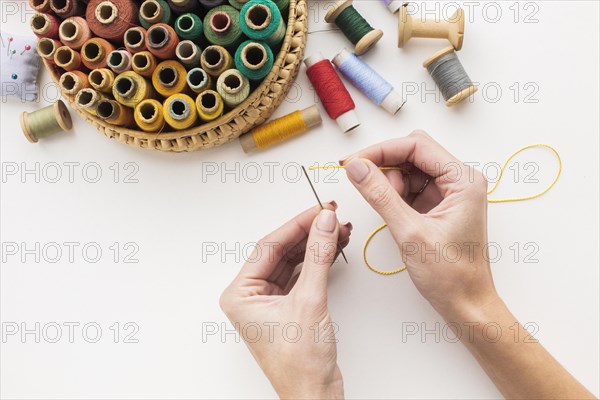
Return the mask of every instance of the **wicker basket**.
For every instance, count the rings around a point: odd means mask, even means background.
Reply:
[[[122,142],[133,146],[171,152],[180,152],[200,150],[215,147],[233,140],[254,127],[264,122],[284,99],[299,70],[303,57],[307,36],[307,29],[308,21],[306,0],[290,0],[290,9],[286,34],[280,51],[274,63],[273,69],[260,85],[251,94],[244,102],[215,121],[181,131],[164,132],[157,134],[113,126],[86,112],[75,107],[73,99],[65,96],[75,110],[87,121],[110,138],[115,138]],[[58,83],[62,70],[46,63],[46,67],[51,74],[54,81]]]

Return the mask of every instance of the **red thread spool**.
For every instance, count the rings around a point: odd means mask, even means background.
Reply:
[[[139,9],[138,5],[131,0],[90,0],[87,7],[86,15],[86,19],[92,32],[97,36],[119,44],[123,43],[124,34],[129,28],[140,25],[138,15]]]
[[[146,41],[146,45],[149,51],[158,58],[163,59],[175,59],[176,53],[176,48],[179,43],[179,40],[173,28],[166,24],[160,23],[151,26],[147,32]]]
[[[84,43],[90,39],[92,35],[86,20],[81,17],[72,17],[65,20],[60,24],[59,31],[59,37],[62,43],[77,50],[81,49]]]
[[[39,13],[46,13],[50,11],[51,11],[50,0],[29,0],[29,4],[31,8],[35,11]]]
[[[147,50],[146,43],[146,39],[147,31],[142,27],[134,27],[129,29],[125,32],[124,39],[124,44],[127,50],[132,54]]]
[[[30,21],[30,25],[32,30],[37,37],[41,38],[47,38],[58,39],[59,35],[59,23],[57,19],[53,15],[45,13],[47,14],[37,14],[32,17]]]
[[[53,12],[60,18],[65,19],[74,16],[79,16],[85,14],[85,4],[80,0],[50,0],[50,6]]]
[[[350,94],[336,72],[332,64],[328,59],[324,59],[320,52],[304,60],[307,69],[306,73],[321,100],[326,111],[330,118],[335,120],[344,133],[351,131],[360,125],[358,118],[354,110],[355,104]]]
[[[81,50],[82,61],[85,66],[91,70],[107,67],[107,60],[110,53],[115,50],[113,45],[104,39],[100,38],[92,38],[85,42]]]

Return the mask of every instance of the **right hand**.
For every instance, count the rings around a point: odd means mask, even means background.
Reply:
[[[467,166],[453,156],[423,131],[415,131],[407,137],[388,141],[363,150],[341,161],[350,180],[367,201],[381,216],[388,225],[392,235],[399,247],[411,278],[420,292],[444,318],[448,319],[474,312],[499,299],[493,283],[487,251],[487,182],[482,173]],[[398,170],[380,171],[379,166],[397,166],[410,170],[409,175]]]

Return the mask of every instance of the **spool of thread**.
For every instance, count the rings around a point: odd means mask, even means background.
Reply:
[[[224,104],[220,96],[216,91],[212,90],[206,90],[197,95],[196,102],[196,106],[198,113],[200,119],[205,122],[209,122],[214,120],[218,118],[223,114],[224,108]]]
[[[148,78],[152,77],[153,71],[156,69],[157,61],[153,54],[148,51],[143,51],[138,53],[137,53],[132,56],[132,67],[133,71],[144,77]]]
[[[200,3],[196,0],[168,0],[168,3],[171,9],[175,14],[180,15],[187,13],[198,14],[200,13]]]
[[[51,11],[50,0],[29,0],[29,4],[31,8],[35,11],[39,13],[47,13]]]
[[[138,25],[138,6],[133,0],[90,0],[87,7],[86,14],[86,19],[92,32],[97,36],[117,44],[122,44],[125,32],[130,28]]]
[[[177,130],[184,130],[189,128],[195,124],[198,118],[198,115],[192,98],[184,94],[174,94],[166,99],[163,105],[163,115],[166,123],[174,129]]]
[[[251,39],[258,41],[263,41],[273,48],[279,45],[282,41],[286,32],[286,26],[282,17],[281,12],[273,1],[269,0],[251,0],[244,5],[241,10],[239,22],[243,33]]]
[[[92,38],[85,42],[81,50],[81,56],[83,64],[90,69],[106,68],[108,56],[111,52],[115,50],[114,46],[106,40],[101,38]]]
[[[80,70],[82,66],[82,61],[79,53],[67,46],[60,46],[56,51],[54,55],[54,61],[57,66],[64,69],[65,71],[69,71]]]
[[[154,97],[154,91],[151,85],[140,75],[132,71],[128,71],[118,75],[115,79],[112,92],[115,100],[127,107],[133,108],[143,100]]]
[[[398,24],[398,47],[403,48],[408,40],[414,37],[421,38],[432,38],[447,39],[457,51],[462,48],[464,36],[464,11],[459,7],[449,20],[438,20],[437,18],[432,20],[423,20],[419,18],[414,19],[408,14],[406,6],[400,8]]]
[[[36,48],[39,55],[48,63],[52,65],[55,65],[54,59],[54,55],[56,51],[62,44],[56,40],[48,38],[39,38]]]
[[[276,144],[282,142],[307,131],[311,128],[321,123],[322,119],[316,104],[303,110],[296,111],[285,116],[271,121],[256,128],[247,134],[240,137],[240,143],[245,153],[248,153],[256,149],[264,149]]]
[[[236,9],[228,5],[223,5],[211,9],[206,15],[204,19],[204,35],[211,44],[223,46],[230,51],[235,51],[243,40],[243,33],[239,24],[240,14]]]
[[[391,114],[394,115],[401,109],[404,103],[402,96],[395,91],[393,86],[383,78],[367,64],[355,55],[344,49],[333,59],[333,63],[344,76],[357,88],[377,105],[382,107]]]
[[[351,131],[360,125],[358,118],[355,111],[355,104],[346,88],[334,69],[333,65],[319,53],[303,60],[307,69],[306,73],[323,105],[329,117],[335,121],[344,133]]]
[[[161,23],[152,26],[148,29],[146,39],[146,45],[149,51],[155,56],[160,59],[171,59],[175,58],[175,53],[179,40],[174,30],[171,26]]]
[[[398,0],[383,0],[383,2],[386,6],[390,12],[395,13],[402,7],[403,3],[402,1]]]
[[[147,29],[151,26],[158,23],[171,24],[173,15],[172,17],[171,9],[165,0],[145,0],[140,7],[140,12],[139,19],[142,26]]]
[[[91,32],[85,19],[81,17],[71,17],[61,22],[59,29],[59,37],[61,42],[65,45],[77,50],[80,50],[85,42],[91,38]]]
[[[111,94],[114,81],[115,77],[114,73],[110,70],[106,68],[102,68],[98,69],[95,69],[91,71],[88,77],[89,82],[91,87],[97,91],[102,93]]]
[[[242,2],[237,0],[229,0],[228,3],[237,10],[241,10],[241,9],[243,6],[247,1]]]
[[[139,103],[134,110],[134,119],[139,128],[146,132],[160,132],[165,124],[163,113],[163,105],[158,101],[154,99],[146,99]]]
[[[225,71],[229,69],[233,66],[233,59],[227,50],[221,46],[213,45],[206,48],[201,55],[201,68],[212,77],[217,78]]]
[[[62,74],[59,80],[59,85],[63,94],[68,97],[73,98],[78,92],[84,88],[89,88],[90,86],[87,75],[80,71],[73,71],[69,72]]]
[[[212,84],[212,80],[210,76],[202,69],[198,67],[190,70],[187,74],[186,80],[190,88],[194,93],[199,94],[206,90],[210,89]]]
[[[379,41],[384,34],[380,29],[375,30],[358,12],[352,5],[352,0],[341,0],[334,5],[327,13],[325,17],[326,22],[331,23],[335,23],[349,40],[355,45],[355,54],[360,55],[365,53]]]
[[[131,63],[132,55],[128,51],[124,50],[113,50],[109,55],[107,61],[108,67],[117,74],[127,71],[131,70],[132,66]]]
[[[23,112],[20,116],[20,122],[21,128],[26,138],[32,143],[36,143],[39,139],[50,136],[56,133],[72,129],[72,120],[69,112],[63,101],[59,100],[53,104],[31,113]]]
[[[96,109],[99,101],[106,97],[101,94],[94,89],[87,88],[80,90],[75,99],[75,103],[77,107],[87,112],[92,115],[96,115]]]
[[[474,94],[478,89],[471,80],[454,51],[453,45],[448,47],[436,53],[423,62],[423,66],[427,69],[441,92],[445,100],[448,107],[452,106]]]
[[[213,8],[221,5],[225,3],[227,1],[225,0],[199,0],[200,4],[207,10],[209,10]]]
[[[282,14],[287,13],[288,10],[289,12],[289,0],[273,0]]]
[[[202,38],[203,32],[203,26],[202,21],[199,16],[191,13],[180,15],[175,22],[175,31],[181,40],[190,40],[196,43],[196,44],[200,44]]]
[[[80,0],[50,0],[50,6],[52,11],[60,18],[64,19],[75,16],[82,16],[85,12],[85,4]]]
[[[235,64],[237,69],[245,76],[252,81],[256,81],[261,80],[271,72],[273,66],[274,58],[271,48],[265,42],[246,41],[240,45],[235,55]]]
[[[134,27],[129,29],[125,32],[124,39],[124,44],[127,50],[132,54],[147,50],[146,43],[146,36],[147,32],[145,28],[139,27]]]
[[[182,40],[178,45],[176,49],[176,57],[187,69],[191,69],[200,65],[201,51],[199,47],[191,40]]]
[[[132,109],[124,106],[115,100],[106,99],[102,99],[98,101],[96,109],[96,115],[102,120],[110,124],[117,126],[129,127],[133,125],[134,121],[133,113]]]
[[[219,76],[216,85],[217,92],[218,92],[226,106],[230,108],[234,108],[245,100],[249,96],[250,90],[250,84],[248,79],[235,69],[229,69]]]
[[[186,79],[187,72],[183,65],[176,61],[172,60],[167,60],[158,64],[152,75],[152,83],[157,92],[163,96],[168,97],[180,93],[188,92],[188,90]]]
[[[57,20],[53,15],[49,14],[35,14],[30,21],[30,25],[31,29],[36,36],[40,38],[48,38],[57,39],[59,36],[59,24]]]

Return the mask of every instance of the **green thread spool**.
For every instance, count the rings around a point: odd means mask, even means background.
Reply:
[[[241,13],[232,6],[224,5],[211,9],[204,18],[204,35],[211,44],[223,46],[230,51],[235,51],[243,40],[243,33],[239,22]]]
[[[281,12],[282,14],[287,13],[287,12],[289,8],[289,0],[272,0],[274,1]]]
[[[380,29],[375,30],[358,12],[352,5],[352,0],[341,0],[332,7],[327,13],[324,20],[329,23],[335,23],[349,40],[355,45],[355,55],[361,55],[365,53],[379,41],[384,34]]]
[[[235,69],[229,69],[219,76],[216,85],[216,89],[226,106],[230,108],[234,108],[240,104],[249,96],[250,90],[250,84],[248,79]]]
[[[59,100],[53,104],[31,113],[23,112],[20,116],[20,123],[23,133],[30,143],[36,143],[41,138],[47,137],[62,131],[69,131],[72,127],[72,120],[68,110],[63,101]]]
[[[149,29],[153,25],[159,23],[163,23],[171,25],[173,16],[169,5],[163,0],[147,0],[140,6],[139,17],[140,23],[145,29]]]
[[[240,9],[244,6],[245,2],[241,2],[237,0],[229,0],[228,3],[237,10],[242,10]]]
[[[239,23],[244,34],[253,40],[263,41],[273,48],[280,44],[284,37],[286,32],[286,28],[280,11],[272,0],[252,0],[245,4],[240,12]]]
[[[175,22],[174,28],[176,33],[181,40],[189,40],[193,41],[197,44],[201,43],[203,32],[203,24],[201,19],[198,15],[191,13],[186,13],[179,16]]]
[[[274,61],[273,53],[270,47],[264,42],[246,41],[240,45],[235,55],[235,64],[237,69],[245,76],[252,81],[257,81],[262,79],[267,76],[272,69]]]

